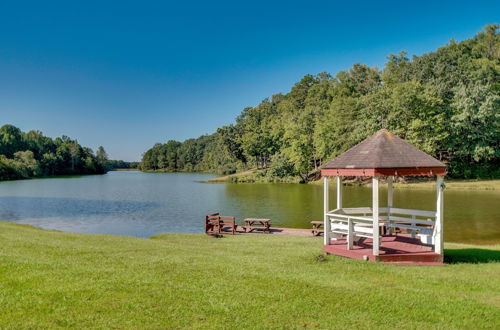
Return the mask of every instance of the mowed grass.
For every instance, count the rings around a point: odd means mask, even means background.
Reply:
[[[201,235],[165,234],[149,239],[99,235],[75,234],[44,230],[0,221],[0,328],[53,328],[62,327],[85,328],[226,328],[320,328],[324,329],[367,328],[500,328],[500,247],[447,244],[448,260],[454,263],[439,267],[408,267],[377,264],[331,256],[321,259],[321,239],[310,237],[289,237],[266,235],[227,235],[219,239]]]

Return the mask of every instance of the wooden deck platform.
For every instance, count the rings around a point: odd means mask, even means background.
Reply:
[[[287,228],[271,227],[270,232],[264,231],[260,228],[256,228],[251,232],[245,232],[241,227],[243,226],[238,226],[236,231],[236,235],[240,234],[247,235],[267,235],[290,236],[302,236],[319,237],[317,236],[312,236],[311,229],[293,228]],[[232,234],[228,231],[224,231],[220,234]]]
[[[432,251],[432,246],[424,245],[418,239],[412,238],[408,235],[399,234],[397,235],[381,237],[380,253],[377,257],[372,255],[372,240],[368,239],[361,243],[355,243],[352,250],[347,250],[347,244],[346,239],[332,240],[330,245],[324,246],[324,252],[345,257],[364,260],[379,261],[386,263],[390,263],[410,265],[443,265],[443,256]]]

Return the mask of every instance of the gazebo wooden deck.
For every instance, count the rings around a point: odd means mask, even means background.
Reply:
[[[446,166],[436,159],[425,153],[386,130],[382,129],[373,135],[326,164],[320,169],[324,180],[324,249],[326,253],[364,260],[409,264],[441,265],[443,261],[443,178],[446,173]],[[393,180],[395,176],[436,176],[436,211],[396,208],[393,204]],[[367,207],[349,208],[343,207],[342,178],[347,176],[364,177],[372,177],[372,205]],[[381,208],[379,204],[379,182],[381,177],[386,177],[388,186],[387,205]],[[337,206],[333,211],[329,207],[329,179],[336,176]]]

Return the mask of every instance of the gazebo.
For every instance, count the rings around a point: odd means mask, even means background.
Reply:
[[[365,260],[415,264],[441,264],[443,260],[443,178],[446,173],[446,165],[386,130],[382,129],[321,167],[321,172],[324,182],[324,249],[326,253]],[[393,204],[393,181],[395,176],[436,176],[436,210],[422,210],[397,208]],[[372,177],[372,206],[348,208],[343,207],[343,177]],[[331,210],[329,206],[329,180],[336,176],[337,202],[336,208]],[[381,177],[385,177],[388,185],[386,206],[379,206],[379,182]]]

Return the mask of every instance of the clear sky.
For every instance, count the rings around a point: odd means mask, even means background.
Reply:
[[[231,123],[244,107],[257,105],[264,98],[279,92],[286,92],[305,74],[325,71],[334,74],[358,62],[382,68],[388,54],[404,50],[417,55],[430,51],[452,39],[459,40],[470,38],[487,23],[500,23],[500,1],[287,1],[80,1],[0,1],[0,125],[10,123],[25,131],[37,129],[52,137],[67,135],[94,149],[103,144],[112,159],[140,160],[141,154],[156,142],[164,142],[170,139],[182,140],[214,132],[217,127]]]

